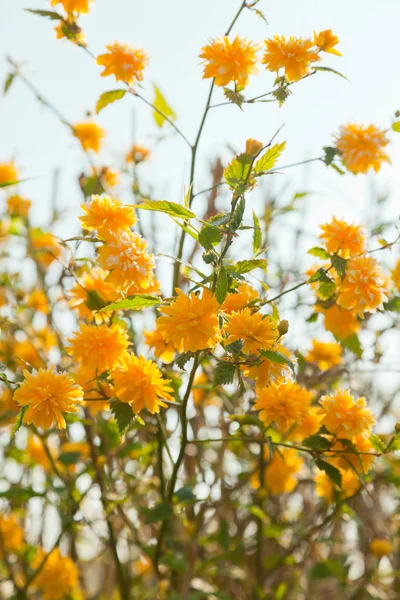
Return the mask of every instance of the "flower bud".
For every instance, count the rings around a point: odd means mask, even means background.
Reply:
[[[262,142],[260,142],[251,138],[246,141],[246,148],[245,152],[248,156],[253,157],[254,157],[262,150],[263,146]]]
[[[287,333],[289,329],[289,322],[286,320],[281,320],[278,326],[278,330],[280,337],[281,337]]]

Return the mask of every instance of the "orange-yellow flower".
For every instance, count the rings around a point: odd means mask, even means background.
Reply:
[[[155,323],[167,342],[171,342],[179,352],[195,351],[214,347],[219,339],[219,332],[217,310],[218,312],[218,302],[208,289],[204,289],[202,296],[193,292],[189,295],[184,294],[181,290],[177,289],[177,298],[168,306],[159,307],[160,312],[167,316],[159,317]]]
[[[13,398],[13,394],[9,388],[1,386],[0,389],[0,426],[4,426],[14,422],[15,418],[19,411],[18,405]]]
[[[347,443],[339,438],[332,447],[331,447],[332,453],[327,454],[329,462],[341,470],[352,469],[365,474],[368,473],[371,468],[374,458],[374,450],[372,444],[369,439],[364,437],[361,435],[356,435],[352,441],[352,446],[350,449]],[[358,451],[358,455],[353,449],[353,448]]]
[[[324,325],[326,330],[331,332],[334,336],[340,340],[345,340],[347,339],[359,331],[360,327],[360,323],[355,315],[350,311],[343,309],[335,304],[326,309],[318,307],[315,309],[323,313],[324,317]]]
[[[369,435],[375,422],[375,417],[367,406],[366,401],[364,397],[355,400],[347,390],[337,390],[333,396],[323,396],[320,401],[323,418],[321,422],[330,433],[349,439],[359,435],[366,437]]]
[[[96,379],[96,370],[81,364],[73,375],[75,380],[83,389],[85,405],[89,407],[90,413],[94,416],[109,408],[109,402],[107,398],[113,398],[113,390],[110,384],[105,381]]]
[[[245,152],[248,156],[253,157],[257,156],[263,148],[264,144],[261,142],[257,140],[250,138],[246,140]]]
[[[296,449],[281,448],[279,453],[275,452],[270,462],[264,470],[263,484],[268,493],[275,495],[292,492],[297,484],[297,475],[300,471],[304,463]],[[260,473],[256,473],[251,480],[251,484],[256,488],[260,486]],[[266,450],[265,455],[266,462],[267,461],[269,453]]]
[[[77,124],[73,126],[73,130],[74,136],[78,138],[82,146],[85,151],[92,150],[97,154],[100,150],[101,144],[105,134],[104,130],[100,126],[93,122],[83,122]]]
[[[43,567],[39,572],[34,581],[35,587],[42,591],[44,600],[63,600],[67,595],[69,596],[76,590],[79,581],[78,577],[79,575],[77,567],[69,556],[62,556],[58,547],[51,551]],[[40,550],[34,560],[32,564],[33,569],[37,569],[42,563],[46,554],[43,550]]]
[[[111,303],[117,299],[120,295],[115,290],[113,284],[106,280],[109,273],[99,267],[95,267],[88,272],[84,273],[69,291],[70,298],[69,303],[70,307],[77,310],[80,317],[89,321],[93,320],[94,316],[93,310],[98,310],[102,305]]]
[[[316,486],[315,490],[317,495],[319,496],[329,503],[333,502],[335,498],[335,492],[338,499],[345,499],[353,496],[358,492],[361,487],[361,483],[357,474],[353,471],[349,469],[349,470],[340,471],[342,479],[342,486],[340,490],[334,484],[324,471],[318,471],[314,479]]]
[[[131,148],[127,154],[125,159],[127,163],[139,164],[139,163],[149,159],[150,155],[150,150],[146,147],[136,144],[134,144]]]
[[[370,543],[369,548],[372,553],[378,557],[381,557],[393,553],[394,547],[390,540],[383,538],[374,538]]]
[[[293,82],[298,81],[310,72],[310,64],[319,60],[318,52],[313,48],[314,44],[310,39],[305,39],[291,36],[288,40],[283,36],[276,35],[271,39],[265,40],[266,50],[261,62],[266,65],[267,70],[278,73],[279,69],[284,69],[284,74],[288,82]]]
[[[27,218],[29,214],[29,210],[31,205],[31,201],[18,195],[13,195],[8,198],[7,203],[7,209],[8,213],[12,216],[16,216],[24,218]]]
[[[33,289],[28,295],[25,301],[26,306],[36,311],[41,312],[44,314],[49,314],[50,309],[46,295],[43,290],[37,289]]]
[[[334,47],[339,43],[339,39],[337,35],[333,34],[332,30],[324,30],[318,33],[314,32],[314,43],[319,49],[319,50],[339,56],[342,56],[340,52],[336,49]]]
[[[377,309],[383,309],[383,303],[387,301],[387,281],[379,268],[377,261],[368,255],[351,259],[347,263],[345,279],[337,281],[338,296],[337,303],[343,308],[351,311],[356,315],[362,318],[365,312],[375,313]]]
[[[361,227],[357,225],[353,225],[337,219],[334,216],[331,222],[320,226],[322,232],[319,237],[324,241],[326,249],[330,253],[336,253],[340,256],[346,259],[362,254],[365,250],[365,237]]]
[[[259,417],[267,427],[273,422],[276,422],[282,431],[287,431],[291,425],[298,424],[304,419],[308,412],[312,396],[311,392],[294,382],[290,381],[276,384],[274,383],[267,387],[257,390],[257,397],[254,406],[254,410],[260,411]]]
[[[52,7],[57,5],[61,3],[66,13],[70,14],[74,13],[79,14],[84,14],[88,12],[90,7],[89,5],[92,0],[51,0]]]
[[[392,272],[392,280],[394,284],[398,291],[400,291],[400,259],[399,259],[396,264],[395,267]]]
[[[41,265],[42,267],[46,268],[50,266],[54,260],[60,256],[61,252],[61,247],[57,239],[50,232],[44,232],[40,229],[33,229],[31,232],[31,245],[34,257]]]
[[[159,329],[154,329],[156,330],[144,332],[145,341],[148,346],[154,349],[154,355],[162,361],[166,363],[170,363],[173,359],[175,354],[175,348],[172,342],[166,342],[165,338]]]
[[[243,352],[247,354],[255,354],[261,349],[266,349],[270,348],[279,336],[277,329],[270,317],[257,312],[253,313],[248,307],[240,311],[231,313],[229,317],[229,321],[224,328],[229,335],[224,344],[230,344],[236,341],[243,340]]]
[[[232,82],[243,88],[248,82],[250,75],[257,72],[256,64],[257,60],[256,53],[258,49],[257,45],[243,38],[237,36],[231,42],[226,35],[222,38],[218,38],[211,40],[209,44],[203,47],[199,57],[205,60],[203,78],[214,78],[216,86],[225,86]]]
[[[113,233],[115,234],[132,227],[137,221],[134,208],[128,205],[124,205],[117,199],[113,199],[107,196],[92,195],[91,201],[86,204],[82,204],[81,208],[86,215],[79,217],[83,228],[89,230],[97,230],[100,236],[104,234]]]
[[[336,342],[321,342],[317,340],[312,340],[312,348],[305,357],[305,360],[310,363],[315,363],[321,371],[325,371],[342,363],[342,347]]]
[[[51,367],[47,369],[40,369],[31,373],[24,371],[24,380],[14,393],[14,399],[19,405],[28,407],[24,415],[23,422],[47,429],[55,425],[58,429],[62,429],[66,426],[63,413],[77,413],[83,398],[83,392],[80,386],[75,384],[72,378],[66,373],[58,373]]]
[[[146,408],[152,414],[159,412],[160,408],[166,406],[162,400],[175,401],[169,392],[173,391],[172,387],[168,385],[171,380],[164,379],[161,372],[153,361],[147,360],[142,356],[137,357],[133,354],[126,353],[119,363],[118,367],[111,372],[111,376],[114,381],[114,386],[116,394],[120,401],[125,402],[130,404],[135,414],[139,413],[142,409]]]
[[[120,173],[110,167],[102,166],[96,172],[96,169],[93,169],[94,176],[98,175],[100,177],[101,181],[105,183],[105,185],[111,188],[117,186],[120,182]]]
[[[278,363],[263,357],[262,358],[261,362],[255,365],[248,364],[243,367],[244,375],[249,378],[256,380],[256,388],[265,387],[269,382],[273,381],[277,382],[285,377],[290,371],[290,365],[287,363]],[[273,351],[278,352],[287,358],[292,362],[296,360],[290,350],[278,342],[274,344],[271,348]]]
[[[147,252],[147,244],[142,236],[129,230],[125,230],[117,234],[111,233],[107,236],[107,242],[98,251],[98,260],[100,267],[110,272],[105,280],[109,282],[118,290],[130,291],[129,293],[138,293],[149,292],[155,287],[154,272],[154,257]]]
[[[106,67],[100,76],[114,75],[116,79],[130,84],[143,80],[143,72],[148,63],[148,54],[142,49],[133,47],[127,44],[123,44],[118,42],[114,42],[106,46],[108,52],[98,56],[97,59],[97,64]]]
[[[341,153],[343,162],[347,169],[353,173],[365,173],[371,168],[378,172],[383,162],[390,162],[389,158],[383,149],[389,144],[389,140],[386,135],[386,131],[378,128],[373,124],[366,126],[355,124],[350,124],[345,126],[342,126],[337,137],[336,146]]]
[[[308,412],[300,424],[294,426],[291,430],[287,438],[294,441],[302,441],[307,438],[315,434],[319,431],[322,418],[319,407],[317,406],[311,406]]]
[[[14,182],[18,181],[19,174],[17,169],[14,164],[15,163],[11,161],[7,163],[0,163],[0,184]]]
[[[245,283],[241,283],[235,291],[227,295],[225,300],[221,306],[221,311],[225,312],[226,314],[230,314],[235,311],[235,312],[243,309],[252,301],[259,297],[258,293],[249,284]]]
[[[3,558],[2,545],[7,553],[13,554],[22,551],[24,544],[24,533],[16,518],[13,514],[6,515],[4,514],[0,514],[0,535],[2,539],[2,543],[0,546],[0,558]]]
[[[99,374],[113,368],[122,355],[127,350],[129,343],[128,336],[125,330],[119,324],[105,325],[90,325],[82,323],[79,330],[75,332],[73,337],[68,340],[71,344],[68,350],[69,354],[76,360],[80,361],[84,366],[98,372]]]

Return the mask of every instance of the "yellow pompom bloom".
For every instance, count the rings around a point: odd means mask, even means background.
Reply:
[[[126,155],[125,159],[127,163],[139,164],[139,163],[149,159],[150,155],[150,150],[146,147],[136,144],[134,144]]]
[[[68,350],[69,354],[76,360],[80,361],[84,366],[98,372],[99,374],[114,367],[116,363],[127,349],[129,344],[128,336],[125,330],[118,324],[109,325],[90,325],[82,323],[79,330],[67,341],[71,344]]]
[[[106,243],[98,249],[98,262],[101,267],[106,270],[111,271],[105,280],[109,282],[118,290],[129,291],[129,293],[143,293],[150,292],[155,285],[154,274],[154,257],[147,252],[147,244],[143,237],[129,230],[125,230],[118,233],[119,234],[110,233],[107,237]]]
[[[229,344],[239,340],[243,341],[243,347],[242,349],[245,354],[257,354],[259,349],[269,349],[277,339],[279,335],[276,327],[271,320],[270,317],[257,312],[253,313],[248,307],[243,310],[231,313],[229,317],[229,322],[225,325],[224,329],[230,336],[225,340],[225,344]]]
[[[254,365],[251,364],[243,366],[244,375],[250,379],[254,379],[256,382],[256,387],[259,388],[264,387],[271,381],[277,382],[285,377],[290,371],[290,365],[287,363],[280,364],[263,357],[261,361]],[[291,351],[282,344],[278,342],[271,346],[272,351],[278,352],[289,359],[291,362],[295,362],[296,360]]]
[[[152,414],[159,412],[160,408],[166,406],[161,399],[172,401],[175,399],[169,394],[174,390],[168,385],[171,380],[164,379],[161,372],[153,361],[147,360],[142,356],[137,357],[133,354],[126,353],[119,363],[118,367],[111,372],[111,376],[114,382],[115,393],[121,402],[125,402],[130,404],[135,414],[139,413],[142,409],[146,408]]]
[[[314,43],[318,48],[321,51],[333,54],[338,56],[342,56],[340,52],[334,48],[339,42],[339,39],[337,35],[333,34],[332,30],[324,30],[318,33],[314,32]]]
[[[184,294],[181,290],[177,289],[177,298],[168,306],[161,306],[158,310],[166,316],[159,317],[155,323],[167,342],[171,342],[179,352],[195,351],[213,347],[220,340],[217,311],[219,306],[218,302],[208,289],[203,289],[202,296],[193,292],[189,295]]]
[[[282,448],[279,453],[275,452],[270,462],[264,470],[264,486],[268,493],[275,495],[292,492],[297,484],[297,475],[300,471],[304,463],[297,451],[293,449]],[[252,486],[258,488],[260,485],[260,474],[257,472],[251,480]],[[264,458],[268,458],[268,452]]]
[[[18,181],[19,174],[17,169],[12,161],[6,163],[0,163],[0,182],[1,184],[5,183],[9,183]]]
[[[399,259],[396,264],[395,267],[392,272],[392,280],[396,288],[400,291],[400,259]]]
[[[90,413],[94,416],[103,411],[108,410],[109,406],[109,402],[107,398],[112,399],[114,394],[113,389],[109,383],[102,380],[98,382],[96,378],[96,370],[81,364],[73,375],[75,381],[83,388],[85,405],[89,407]],[[107,397],[103,399],[104,394]]]
[[[137,221],[134,208],[132,206],[124,205],[117,199],[113,199],[107,196],[92,195],[91,201],[86,204],[82,204],[81,208],[86,215],[79,217],[83,229],[90,230],[94,230],[98,231],[99,235],[110,233],[115,234],[132,227]]]
[[[2,540],[2,544],[0,547],[0,558],[3,558],[2,546],[4,545],[4,549],[10,554],[14,554],[20,552],[24,546],[24,533],[16,518],[13,514],[6,515],[4,514],[0,514],[0,533]]]
[[[278,73],[280,69],[284,69],[284,74],[288,82],[293,82],[298,81],[310,72],[310,64],[319,60],[318,52],[315,50],[313,42],[309,39],[305,39],[291,36],[288,40],[283,36],[276,35],[271,39],[265,40],[266,50],[261,62],[266,65],[267,70]]]
[[[336,342],[331,342],[327,343],[316,340],[312,340],[312,348],[304,358],[307,362],[316,364],[321,371],[326,371],[329,369],[342,363],[342,347]]]
[[[370,543],[369,548],[372,554],[376,555],[377,557],[381,557],[393,553],[394,547],[390,540],[383,538],[374,538]]]
[[[145,342],[149,347],[154,349],[154,355],[158,358],[163,362],[167,363],[171,363],[173,361],[175,353],[175,348],[172,342],[166,342],[166,341],[162,333],[157,328],[153,331],[144,332]]]
[[[322,232],[319,237],[324,241],[326,249],[330,253],[336,253],[340,256],[346,259],[362,254],[365,250],[365,237],[361,227],[357,225],[352,225],[333,217],[331,222],[320,226]]]
[[[221,306],[221,311],[225,312],[226,314],[230,314],[235,311],[236,312],[245,308],[251,301],[256,300],[259,296],[256,290],[246,283],[241,283],[235,291],[227,295],[225,300]]]
[[[9,388],[1,386],[0,389],[0,426],[4,426],[14,422],[17,415],[19,411],[19,407],[13,398],[13,394]]]
[[[69,291],[69,306],[73,309],[77,310],[79,316],[91,322],[95,317],[93,310],[98,310],[96,302],[91,305],[91,294],[97,294],[104,303],[108,304],[118,299],[120,295],[116,292],[111,282],[105,280],[109,273],[99,267],[94,267],[88,272],[84,273]]]
[[[85,151],[92,150],[97,154],[100,150],[101,144],[105,134],[104,130],[100,126],[93,122],[83,122],[76,124],[73,128],[73,133],[75,137],[79,139],[83,148]]]
[[[71,595],[77,587],[79,582],[79,577],[78,568],[69,556],[63,557],[60,553],[59,548],[55,548],[50,553],[43,567],[35,579],[34,582],[35,587],[42,591],[44,600],[63,600],[67,595]],[[40,550],[32,564],[33,569],[39,568],[46,554],[43,550]]]
[[[40,369],[31,373],[24,371],[24,380],[14,393],[14,399],[19,405],[28,407],[22,422],[47,429],[55,425],[59,429],[63,429],[66,425],[63,413],[77,413],[83,398],[83,391],[80,386],[75,384],[72,378],[66,373],[57,373],[52,366],[48,369]]]
[[[267,387],[261,389],[257,389],[257,397],[253,409],[259,411],[259,417],[267,427],[273,422],[277,423],[281,431],[287,431],[291,425],[298,424],[304,419],[308,412],[312,397],[311,392],[294,382],[290,381],[277,384],[274,383]]]
[[[30,241],[34,257],[44,268],[49,267],[52,263],[55,260],[61,255],[61,247],[56,237],[48,232],[44,232],[39,229],[34,229],[30,231],[31,237]]]
[[[90,4],[91,0],[51,0],[52,7],[58,4],[62,5],[66,13],[70,14],[74,13],[79,14],[84,14],[89,12]]]
[[[334,336],[340,340],[345,340],[347,339],[359,331],[360,327],[360,323],[355,315],[350,311],[343,309],[335,304],[326,309],[318,307],[315,309],[323,313],[324,317],[324,326],[326,330],[331,332]]]
[[[41,289],[37,289],[31,291],[26,298],[25,303],[27,307],[44,314],[49,314],[50,309],[46,295]]]
[[[378,309],[383,309],[383,303],[387,301],[387,280],[380,270],[377,261],[373,258],[369,256],[360,257],[351,259],[347,263],[345,279],[337,281],[338,296],[337,303],[343,308],[351,311],[356,315],[362,318],[366,312],[374,313]]]
[[[350,124],[341,127],[336,142],[337,149],[341,152],[343,163],[348,170],[353,173],[365,173],[371,168],[378,172],[383,162],[390,163],[390,159],[384,151],[384,148],[389,144],[389,140],[386,135],[386,131],[378,128],[373,124],[366,126],[355,124]]]
[[[203,78],[214,78],[216,86],[225,86],[232,82],[243,88],[248,82],[250,75],[256,73],[257,69],[256,65],[257,59],[256,53],[258,49],[257,45],[243,38],[236,36],[232,42],[228,37],[224,36],[223,38],[218,38],[211,40],[209,44],[203,47],[199,57],[205,60]]]
[[[108,52],[98,56],[96,60],[98,64],[105,67],[104,71],[100,74],[104,76],[114,75],[116,79],[130,84],[143,80],[143,72],[148,63],[148,55],[144,50],[130,46],[131,45],[115,42],[106,46]]]
[[[29,214],[29,210],[31,206],[31,201],[18,195],[13,195],[8,198],[7,203],[7,212],[12,216],[16,216],[24,218],[27,218]]]
[[[288,438],[289,440],[298,441],[300,442],[309,437],[315,434],[319,431],[322,418],[319,407],[317,406],[312,406],[308,408],[308,412],[300,424],[294,426],[289,433]]]
[[[342,478],[342,488],[339,490],[328,477],[324,471],[319,471],[314,478],[316,486],[315,490],[317,495],[325,500],[326,502],[331,503],[335,500],[335,490],[339,500],[341,500],[352,497],[358,492],[361,487],[361,483],[356,473],[349,469],[350,470],[340,471]]]
[[[367,437],[370,433],[375,422],[375,417],[367,406],[366,401],[364,397],[355,400],[347,390],[337,390],[333,396],[323,396],[320,401],[323,418],[321,423],[325,426],[327,430],[333,434],[339,435],[350,440],[355,436],[360,435]]]

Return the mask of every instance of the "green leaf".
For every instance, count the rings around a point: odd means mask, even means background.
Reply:
[[[175,363],[181,370],[185,370],[185,365],[194,357],[194,353],[190,352],[186,352],[178,356],[175,362]]]
[[[385,453],[386,449],[386,445],[385,444],[377,435],[373,434],[371,434],[369,438],[369,440],[376,451],[380,453]]]
[[[217,283],[215,291],[215,297],[221,305],[224,301],[228,292],[228,280],[227,273],[225,269],[222,264],[219,271]]]
[[[336,254],[335,254],[331,256],[331,263],[333,267],[336,271],[340,278],[343,280],[346,274],[347,260],[341,257]]]
[[[0,492],[0,498],[5,498],[11,500],[25,502],[29,500],[34,497],[42,497],[46,494],[43,492],[38,492],[34,491],[32,487],[22,487],[24,488],[16,487],[11,487],[9,490]]]
[[[117,100],[122,99],[125,95],[128,90],[118,89],[117,90],[113,90],[102,93],[98,100],[96,104],[96,115],[104,108],[110,104],[115,102]]]
[[[129,404],[121,402],[118,400],[111,400],[109,404],[110,404],[110,409],[114,416],[118,426],[119,434],[123,435],[125,431],[131,423],[135,420],[135,416],[131,407]]]
[[[325,260],[330,258],[330,254],[323,248],[319,247],[314,247],[309,250],[308,249],[308,254],[312,255]]]
[[[157,522],[168,520],[173,514],[173,510],[170,504],[166,502],[162,502],[158,504],[153,508],[149,509],[143,509],[143,513],[145,516],[145,520],[146,524],[151,524]]]
[[[306,319],[306,322],[311,323],[313,323],[317,321],[318,319],[319,314],[320,313],[314,312]]]
[[[272,169],[275,165],[279,157],[285,148],[287,142],[281,142],[283,143],[276,144],[267,150],[262,157],[257,160],[254,167],[254,173],[258,175],[267,172]]]
[[[153,106],[159,110],[153,110],[153,117],[158,127],[162,128],[166,120],[165,117],[168,117],[173,122],[176,118],[176,113],[168,103],[159,88],[154,84],[153,85],[155,94],[153,102]],[[161,111],[162,115],[157,111]]]
[[[340,151],[335,147],[325,146],[323,149],[325,153],[325,156],[323,160],[326,165],[328,166],[332,165],[333,162],[336,156],[340,155]]]
[[[253,225],[254,229],[253,234],[253,254],[256,254],[259,249],[260,249],[262,242],[262,234],[259,220],[256,214],[253,209]]]
[[[396,132],[400,132],[400,121],[397,121],[392,124],[392,130]]]
[[[234,379],[236,368],[234,364],[230,362],[218,362],[217,366],[215,370],[214,381],[213,386],[214,388],[220,385],[224,385],[232,383]]]
[[[14,181],[1,182],[0,184],[0,188],[7,187],[20,183],[19,179]]]
[[[314,450],[323,451],[328,450],[331,446],[331,442],[325,437],[318,435],[312,435],[302,441],[302,445],[310,448]]]
[[[174,493],[174,498],[180,503],[184,503],[196,500],[196,496],[193,492],[193,490],[192,486],[188,485],[181,488]]]
[[[335,293],[336,291],[336,285],[335,283],[330,281],[326,282],[322,281],[319,285],[316,294],[321,300],[325,301],[332,297]]]
[[[246,202],[245,204],[245,199],[243,196],[239,201],[232,216],[229,227],[231,231],[236,231],[240,226],[242,222],[245,210]]]
[[[63,21],[64,20],[63,16],[58,13],[54,11],[43,10],[39,9],[29,9],[28,7],[25,11],[41,16],[48,18],[52,20],[59,20]]]
[[[182,205],[170,201],[162,200],[156,200],[152,201],[147,201],[133,207],[137,209],[153,211],[164,213],[176,218],[190,219],[196,217],[195,213],[186,208]]]
[[[240,154],[234,158],[224,171],[224,178],[226,182],[235,195],[239,196],[244,193],[249,186],[252,185],[250,174],[252,163],[252,159],[246,154]]]
[[[92,289],[94,290],[86,290],[87,298],[86,302],[86,306],[91,310],[99,310],[106,306],[106,302],[97,291],[98,290]]]
[[[198,237],[198,240],[201,246],[208,250],[215,246],[220,242],[222,238],[222,234],[220,230],[216,227],[211,225],[205,225],[201,230]]]
[[[65,453],[61,453],[57,459],[60,462],[64,465],[68,466],[73,465],[79,460],[81,456],[81,452],[63,452]]]
[[[272,362],[279,364],[284,364],[289,366],[292,371],[293,373],[295,369],[295,366],[293,362],[287,357],[281,353],[276,351],[268,350],[264,350],[260,349],[259,352],[260,354]]]
[[[396,312],[400,312],[400,297],[396,297],[391,298],[388,302],[384,303],[384,309],[389,311]]]
[[[329,463],[318,458],[315,462],[316,465],[319,469],[324,471],[329,478],[334,484],[340,488],[342,487],[342,477],[340,471]]]
[[[249,272],[257,268],[264,270],[266,270],[268,263],[267,259],[251,259],[249,260],[238,261],[235,265],[231,266],[235,272],[240,274],[244,274]]]
[[[241,108],[244,101],[245,103],[245,97],[240,93],[236,91],[231,90],[228,88],[224,88],[224,95],[227,99],[230,102],[240,107]]]
[[[104,311],[127,310],[139,310],[150,307],[160,304],[161,300],[162,299],[157,296],[142,294],[134,294],[105,306],[100,310]]]
[[[319,66],[313,66],[313,70],[319,71],[328,72],[335,74],[348,81],[348,78],[338,71],[334,69],[329,67]]]
[[[340,581],[345,582],[347,578],[348,568],[344,565],[337,561],[330,559],[325,560],[327,561],[321,562],[316,564],[312,567],[310,576],[312,580],[317,580],[334,577]]]
[[[362,356],[363,352],[363,348],[357,335],[358,334],[355,334],[346,339],[341,341],[343,347],[349,350],[359,358]]]
[[[314,283],[320,281],[332,282],[332,280],[327,276],[326,271],[324,268],[319,268],[307,281],[307,283]]]
[[[20,410],[17,417],[16,421],[11,431],[10,439],[12,439],[19,430],[21,427],[23,423],[23,419],[25,414],[28,409],[28,406],[23,406]]]
[[[3,92],[5,96],[6,94],[10,88],[15,78],[15,73],[9,73],[6,78],[4,85]]]

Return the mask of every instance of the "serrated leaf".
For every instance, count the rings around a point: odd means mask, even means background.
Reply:
[[[336,284],[333,282],[324,282],[324,281],[319,284],[316,294],[321,300],[325,301],[332,297],[335,294],[336,290]]]
[[[236,368],[233,363],[222,361],[224,362],[219,362],[215,370],[213,386],[214,388],[220,385],[226,385],[232,383],[234,379]]]
[[[19,412],[15,423],[11,430],[10,439],[12,439],[19,430],[21,427],[23,423],[23,419],[25,414],[28,409],[28,406],[23,406],[20,410]]]
[[[342,477],[340,471],[329,463],[318,458],[315,462],[316,466],[321,470],[325,472],[328,477],[334,484],[340,488],[342,487]]]
[[[168,117],[173,122],[176,118],[176,113],[168,103],[165,98],[160,89],[154,84],[153,84],[155,96],[154,94],[153,106],[158,110],[153,110],[153,117],[158,127],[162,128],[166,120],[164,116]],[[161,111],[161,115],[159,111]]]
[[[134,294],[105,306],[100,310],[104,311],[127,310],[139,310],[150,307],[160,304],[161,300],[158,296],[155,296],[143,294]]]
[[[190,352],[186,352],[178,356],[175,362],[175,363],[180,369],[185,370],[185,365],[194,357],[194,353]]]
[[[158,504],[153,508],[149,509],[143,509],[143,513],[145,516],[145,520],[146,524],[149,524],[161,521],[164,521],[170,518],[173,514],[173,510],[171,506],[168,502],[162,502]]]
[[[346,274],[347,260],[335,254],[331,256],[331,263],[333,267],[336,271],[340,278],[343,280]]]
[[[208,250],[215,246],[220,242],[222,238],[222,234],[220,230],[216,227],[211,225],[205,225],[201,230],[198,237],[198,240],[201,246]]]
[[[285,148],[287,142],[283,142],[274,145],[266,151],[262,157],[258,159],[254,166],[254,173],[258,175],[267,172],[272,169],[275,165],[279,157]]]
[[[262,356],[275,363],[288,365],[293,373],[295,369],[295,364],[287,357],[283,354],[279,352],[270,350],[264,350],[260,349],[259,352]]]
[[[104,108],[110,104],[124,97],[127,91],[128,90],[119,89],[113,90],[102,93],[98,100],[96,104],[96,115]]]
[[[272,93],[273,97],[274,96],[278,103],[280,107],[282,106],[287,99],[292,93],[287,85],[279,85]]]
[[[135,415],[131,407],[128,403],[121,402],[118,400],[111,400],[109,403],[110,409],[114,416],[117,423],[118,428],[120,435],[123,435],[126,430],[131,423],[135,420]]]
[[[325,437],[316,434],[308,437],[302,441],[302,445],[308,447],[313,450],[324,451],[328,450],[331,446],[331,442]]]
[[[338,71],[334,69],[329,67],[319,66],[313,66],[313,70],[326,72],[330,72],[339,76],[344,79],[348,81],[348,78]]]
[[[240,107],[240,109],[242,105],[245,101],[245,97],[240,93],[236,91],[231,90],[228,88],[224,88],[224,96],[232,103]]]
[[[218,276],[217,283],[215,291],[215,296],[219,303],[219,305],[223,303],[227,295],[228,291],[228,280],[227,273],[223,265],[220,268]]]
[[[240,226],[242,222],[245,210],[246,202],[245,204],[245,199],[243,196],[239,201],[232,216],[230,223],[230,230],[232,231],[236,231]]]
[[[239,261],[231,267],[235,272],[242,275],[251,271],[258,268],[263,270],[267,270],[268,263],[267,259],[251,259],[247,260]]]
[[[43,10],[39,9],[29,9],[28,7],[25,11],[41,16],[48,18],[52,20],[59,20],[63,21],[64,20],[63,16],[58,13],[54,11]]]
[[[259,249],[260,249],[262,242],[262,234],[259,220],[256,214],[253,209],[253,228],[254,226],[253,235],[253,254],[256,254]]]
[[[3,92],[5,96],[6,94],[10,88],[15,78],[15,73],[9,73],[6,78],[4,85]]]
[[[187,208],[182,205],[170,201],[164,200],[155,200],[153,201],[147,201],[140,204],[134,206],[134,208],[142,210],[146,210],[164,213],[176,218],[190,219],[196,217],[195,213],[194,213]]]
[[[325,260],[330,258],[330,254],[323,248],[319,247],[314,247],[307,251],[308,255],[309,254]]]
[[[242,154],[235,157],[224,171],[224,178],[230,189],[238,196],[244,193],[249,186],[249,182],[252,186],[250,174],[252,163],[252,159],[246,154]],[[245,184],[247,180],[247,186]]]
[[[380,453],[385,453],[386,449],[386,445],[385,444],[377,435],[373,434],[371,434],[369,438],[369,440],[376,451]]]

